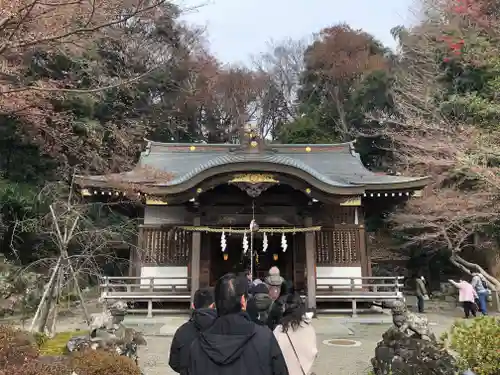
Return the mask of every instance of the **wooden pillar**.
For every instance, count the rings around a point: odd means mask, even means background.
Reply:
[[[141,277],[141,270],[142,262],[144,258],[145,251],[147,251],[146,246],[147,246],[146,241],[144,230],[144,225],[139,225],[138,235],[137,242],[137,247],[131,250],[136,254],[134,254],[132,266],[134,270],[134,276]],[[136,280],[137,283],[140,284],[140,280]]]
[[[201,232],[195,231],[192,235],[191,261],[191,299],[193,299],[195,292],[199,289],[200,281],[200,265],[201,243]],[[193,226],[200,226],[201,220],[199,216],[195,216],[193,222]]]
[[[364,224],[365,223],[364,216],[364,211],[362,207],[355,207],[355,225],[359,225],[358,233],[359,239],[358,243],[359,249],[359,257],[362,269],[362,277],[372,277],[371,265],[370,254],[367,244],[367,237],[366,230]]]
[[[129,246],[129,256],[128,273],[128,277],[132,277],[136,276],[136,267],[138,251],[136,246]]]
[[[315,232],[305,232],[306,265],[307,283],[307,305],[309,310],[315,312],[316,310],[316,271],[315,273],[316,266],[315,259],[316,261],[315,250]],[[305,227],[312,227],[312,217],[306,217],[304,223]]]
[[[358,240],[359,248],[360,261],[362,269],[362,277],[371,277],[371,266],[366,244],[366,234],[364,225],[360,225],[358,230],[359,242]]]

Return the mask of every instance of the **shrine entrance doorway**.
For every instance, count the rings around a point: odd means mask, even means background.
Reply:
[[[254,234],[254,252],[253,277],[263,279],[267,274],[270,268],[274,266],[278,267],[282,276],[287,280],[292,281],[297,289],[304,289],[305,257],[305,248],[304,250],[305,238],[304,233],[288,233],[285,235],[287,246],[285,251],[283,251],[282,244],[282,234],[267,234],[268,248],[263,252],[264,235],[261,231]],[[204,264],[209,267],[209,285],[213,287],[218,278],[229,272],[238,273],[250,269],[250,248],[245,255],[243,248],[243,234],[235,233],[226,236],[226,250],[222,253],[221,244],[221,233],[207,233],[203,235],[206,240],[204,244],[209,245],[210,249],[206,249],[210,259],[206,259]],[[250,242],[249,234],[247,234],[248,242]]]

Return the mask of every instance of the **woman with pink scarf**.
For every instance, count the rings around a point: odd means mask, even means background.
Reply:
[[[476,305],[475,301],[478,297],[478,296],[473,286],[468,282],[462,279],[458,283],[450,279],[449,282],[459,289],[459,300],[463,305],[464,312],[465,314],[465,318],[469,318],[471,314],[476,318]]]

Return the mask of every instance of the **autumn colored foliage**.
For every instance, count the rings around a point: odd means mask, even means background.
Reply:
[[[463,259],[463,250],[472,247],[473,239],[481,238],[473,247],[481,251],[482,264],[488,266],[480,270],[493,285],[500,285],[496,278],[498,258],[495,241],[500,209],[498,198],[500,191],[500,130],[499,126],[500,114],[497,103],[498,81],[498,65],[500,53],[498,12],[493,11],[493,1],[460,1],[444,2],[428,0],[422,2],[428,16],[417,25],[399,34],[401,54],[394,87],[395,115],[384,116],[388,130],[386,134],[394,143],[394,149],[402,167],[413,174],[430,176],[433,182],[426,190],[423,198],[413,200],[391,215],[392,228],[400,230],[407,245],[433,252],[445,250],[453,264],[464,270],[478,271],[477,264]]]
[[[306,59],[311,67],[322,74],[334,80],[340,80],[348,78],[354,78],[371,72],[385,69],[388,63],[382,54],[378,53],[376,44],[371,36],[361,31],[353,29],[347,25],[342,24],[335,26],[323,29],[319,36],[319,40],[313,44],[307,53]]]
[[[105,351],[98,351],[90,350],[82,352],[78,352],[65,356],[40,356],[35,339],[29,334],[8,326],[0,325],[0,375],[54,375],[69,374],[73,371],[80,375],[140,375],[141,371],[134,361],[129,358]]]

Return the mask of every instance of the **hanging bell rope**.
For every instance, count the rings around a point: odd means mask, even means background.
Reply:
[[[197,232],[214,233],[221,233],[240,234],[245,234],[250,230],[248,229],[219,228],[204,226],[181,226],[180,229],[187,231]],[[315,226],[311,227],[304,227],[282,228],[259,228],[258,232],[270,234],[295,233],[315,232],[321,230],[321,226]]]

